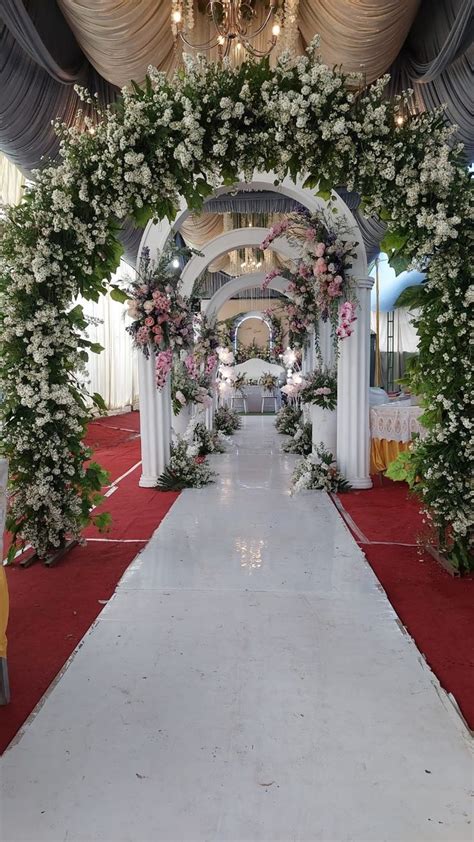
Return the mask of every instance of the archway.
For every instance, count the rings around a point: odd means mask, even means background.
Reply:
[[[237,352],[238,348],[238,341],[239,330],[249,321],[253,321],[262,322],[268,330],[268,345],[270,353],[273,347],[273,333],[271,320],[262,311],[256,310],[243,312],[235,318],[233,326],[234,334],[234,352]]]
[[[413,115],[405,106],[407,95],[388,102],[383,78],[367,89],[363,97],[355,97],[342,71],[320,64],[315,43],[296,61],[284,54],[272,68],[268,63],[243,62],[239,68],[216,67],[201,58],[168,82],[151,67],[146,84],[125,90],[121,107],[108,112],[87,132],[60,130],[62,162],[56,167],[45,167],[26,201],[9,213],[0,247],[6,265],[0,283],[7,295],[0,349],[5,374],[0,379],[8,419],[2,448],[11,461],[13,495],[9,522],[15,542],[28,541],[43,554],[62,544],[67,534],[77,536],[88,521],[96,492],[104,482],[101,467],[89,462],[82,433],[91,415],[74,372],[84,361],[83,312],[73,301],[78,292],[91,299],[102,293],[119,260],[118,224],[129,215],[140,225],[167,217],[179,226],[179,215],[188,211],[180,193],[198,211],[214,188],[228,193],[258,179],[269,190],[274,175],[256,176],[257,171],[274,169],[281,189],[293,190],[304,206],[320,206],[323,200],[304,193],[297,174],[308,173],[307,184],[326,198],[331,184],[343,184],[366,197],[366,210],[389,221],[384,246],[404,259],[429,262],[428,293],[411,296],[410,305],[421,307],[417,322],[425,337],[412,381],[427,408],[428,433],[422,447],[415,443],[408,457],[413,484],[431,513],[442,544],[460,567],[468,566],[468,532],[473,519],[468,507],[469,431],[464,422],[469,410],[469,365],[465,335],[466,308],[470,302],[469,231],[463,223],[470,213],[469,175],[437,112]],[[365,384],[360,379],[362,356],[355,346],[364,340],[365,287],[359,284],[360,312],[353,337],[342,349],[339,371],[342,387],[350,381],[343,374],[348,352],[358,360],[352,386],[363,392]],[[445,359],[460,359],[455,378],[445,377]],[[359,252],[352,269],[356,280],[367,277]],[[167,222],[155,239],[166,239],[170,227]],[[355,406],[355,417],[365,419],[365,409]],[[222,90],[227,90],[229,107],[222,107]],[[347,389],[339,388],[340,397],[347,402]],[[340,467],[351,476],[341,457]],[[100,406],[100,395],[92,398]]]
[[[370,351],[370,290],[374,280],[368,277],[365,251],[359,229],[349,209],[337,194],[333,194],[333,203],[351,230],[357,244],[352,272],[356,282],[358,298],[358,314],[351,342],[342,344],[338,367],[338,444],[336,457],[342,471],[355,489],[371,487],[369,468],[369,405],[368,398]],[[142,486],[153,486],[167,462],[170,444],[170,406],[169,389],[158,393],[154,385],[154,359],[152,354],[148,360],[140,356],[139,366],[142,445],[143,470],[140,482]],[[268,233],[268,229],[253,227],[232,230],[213,239],[203,247],[200,255],[194,255],[184,268],[181,277],[181,292],[190,297],[196,281],[209,264],[227,252],[243,247],[259,246]],[[259,173],[251,183],[242,182],[216,190],[217,195],[241,190],[254,191],[263,188],[288,195],[309,210],[326,209],[327,203],[304,187],[301,178],[296,183],[287,178],[280,184],[275,184],[274,173]],[[179,230],[180,226],[190,213],[183,198],[181,208],[173,223],[167,221],[148,225],[142,240],[141,249],[148,247],[152,255],[156,249],[162,249],[170,236]],[[270,248],[291,259],[298,258],[298,250],[282,238],[272,242]],[[311,341],[303,359],[303,371],[309,371],[314,365],[314,341]],[[323,351],[329,359],[330,344],[328,325],[321,325]],[[231,295],[224,290],[233,283],[237,290],[241,277],[225,285],[220,291],[222,303]],[[156,430],[163,430],[160,442],[156,442]]]

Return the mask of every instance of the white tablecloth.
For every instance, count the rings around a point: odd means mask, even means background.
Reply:
[[[419,417],[424,411],[422,407],[392,403],[372,407],[370,411],[370,429],[372,438],[383,439],[390,441],[409,442],[415,433],[423,436],[425,430],[419,422]]]

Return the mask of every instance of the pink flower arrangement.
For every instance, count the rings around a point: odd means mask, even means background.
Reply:
[[[280,270],[278,269],[274,269],[267,273],[267,274],[262,284],[262,288],[267,289],[271,281],[272,280],[279,275],[280,275]]]
[[[170,349],[160,351],[156,357],[155,371],[156,375],[156,384],[158,389],[162,389],[166,383],[167,378],[172,369],[173,357],[173,353],[171,349]]]
[[[206,370],[205,368],[206,375],[211,375],[216,368],[218,361],[217,354],[211,354],[207,357],[206,366]]]
[[[307,332],[321,317],[324,321],[330,321],[333,336],[342,339],[350,336],[353,331],[351,325],[355,319],[354,308],[350,301],[351,295],[349,272],[355,243],[343,236],[350,231],[342,220],[335,218],[329,212],[319,211],[312,213],[302,210],[295,213],[273,226],[261,247],[266,248],[277,237],[284,235],[291,244],[296,246],[302,255],[296,273],[286,269],[275,269],[268,273],[263,284],[264,290],[278,273],[289,280],[286,292],[294,300],[286,305],[290,328],[297,345],[304,345]],[[340,313],[341,301],[345,303]]]
[[[341,306],[340,313],[340,323],[336,330],[337,336],[341,339],[350,337],[353,332],[352,323],[356,321],[355,308],[352,302],[347,301]]]
[[[197,379],[199,373],[197,361],[192,353],[191,353],[185,358],[184,363],[187,371],[189,375],[192,379]]]
[[[319,257],[314,264],[313,271],[313,273],[316,277],[319,273],[320,274],[326,273],[328,268],[325,260],[321,257]]]

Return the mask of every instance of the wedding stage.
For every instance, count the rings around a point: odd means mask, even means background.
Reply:
[[[271,418],[248,417],[229,452],[212,459],[219,474],[216,485],[181,494],[143,551],[132,564],[75,655],[22,734],[3,758],[2,827],[5,838],[55,842],[67,834],[71,840],[150,839],[314,839],[432,839],[432,823],[436,822],[436,839],[466,840],[471,761],[461,720],[405,633],[378,582],[328,496],[320,492],[288,498],[287,483],[296,458],[281,453]],[[55,576],[67,570],[66,564],[53,572],[37,567],[38,575]],[[71,756],[74,760],[74,779],[68,773]]]

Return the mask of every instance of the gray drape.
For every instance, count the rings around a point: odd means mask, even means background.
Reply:
[[[390,89],[391,94],[407,88],[414,88],[415,106],[420,110],[430,110],[446,103],[447,107],[446,114],[448,122],[458,126],[457,138],[465,144],[465,157],[469,163],[474,159],[474,129],[473,82],[474,50],[473,46],[474,28],[474,16],[472,0],[445,0],[438,2],[423,0],[420,10],[404,47],[391,70],[392,78]]]
[[[50,77],[61,83],[69,84],[86,79],[88,63],[67,23],[55,3],[48,2],[47,14],[44,14],[44,0],[30,0],[27,10],[23,0],[0,0],[0,12],[5,24],[17,43],[32,60],[46,71]],[[43,14],[41,8],[43,4]]]

